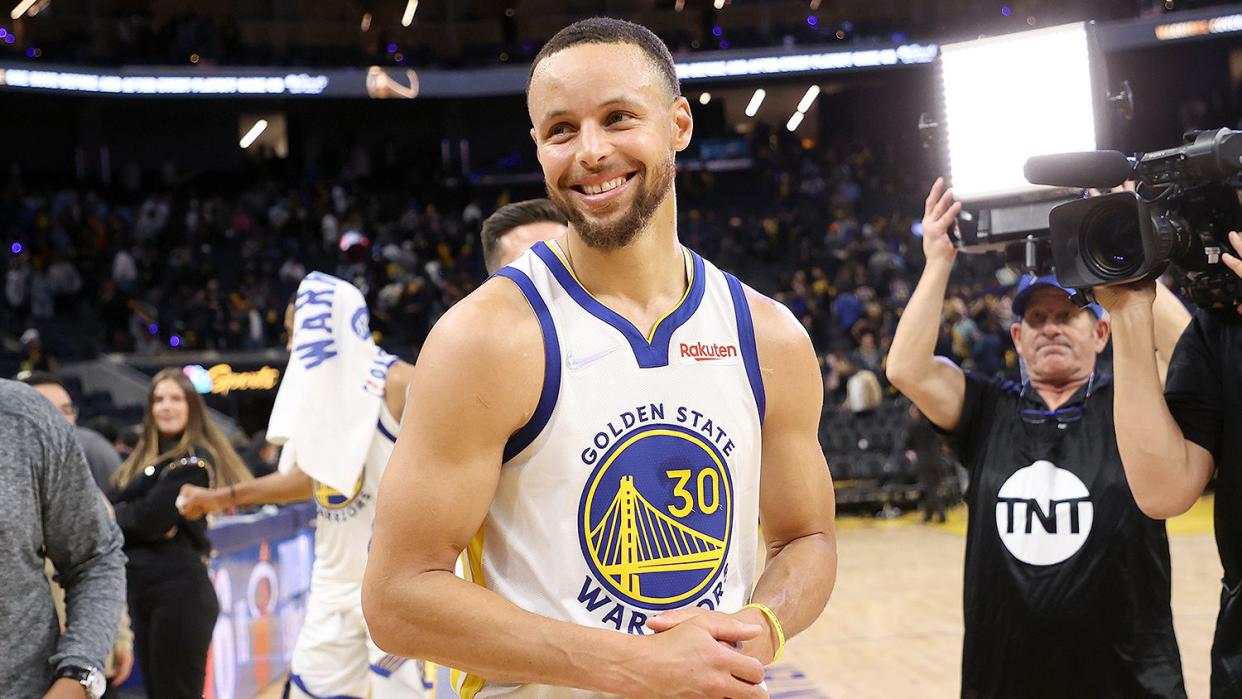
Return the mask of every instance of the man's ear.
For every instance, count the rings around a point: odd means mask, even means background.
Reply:
[[[690,143],[693,131],[693,115],[688,100],[683,96],[678,96],[672,106],[673,145],[676,152],[684,151]]]
[[[1096,319],[1094,328],[1095,350],[1097,354],[1103,352],[1109,341],[1111,330],[1111,324],[1107,316]]]

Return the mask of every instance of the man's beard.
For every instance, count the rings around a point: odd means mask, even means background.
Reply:
[[[666,161],[654,169],[649,169],[631,207],[613,222],[594,222],[570,202],[569,198],[548,187],[548,197],[566,217],[581,239],[590,247],[600,250],[613,250],[622,248],[632,243],[640,231],[646,227],[659,207],[671,192],[675,168],[673,156],[671,154]]]

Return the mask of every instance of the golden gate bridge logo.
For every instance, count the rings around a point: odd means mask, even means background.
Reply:
[[[722,455],[692,431],[669,425],[646,426],[621,438],[611,452],[604,456],[588,484],[581,503],[580,537],[584,555],[599,581],[617,595],[637,605],[649,608],[669,608],[685,604],[715,581],[726,560],[732,526],[732,481]]]
[[[365,470],[359,477],[355,485],[353,493],[349,495],[340,492],[323,483],[316,481],[314,485],[313,495],[318,505],[331,510],[344,508],[353,502],[361,491],[365,476]]]

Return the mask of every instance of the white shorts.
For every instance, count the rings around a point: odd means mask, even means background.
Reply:
[[[371,642],[360,607],[332,608],[316,603],[316,596],[312,594],[308,601],[306,616],[293,653],[287,696],[303,699],[432,699],[434,689],[434,667],[419,661],[387,655]]]

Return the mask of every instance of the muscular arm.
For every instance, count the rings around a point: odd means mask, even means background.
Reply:
[[[268,504],[280,504],[308,500],[312,497],[314,484],[313,479],[299,468],[295,466],[287,471],[270,474],[264,477],[243,482],[234,486],[231,501],[227,506],[252,506]],[[228,487],[213,489],[228,495]]]
[[[1106,288],[1096,290],[1097,299],[1110,311],[1113,337],[1114,405],[1116,436],[1128,483],[1139,507],[1151,518],[1165,519],[1186,512],[1202,493],[1215,470],[1211,453],[1186,439],[1166,404],[1157,359],[1157,327],[1150,288],[1140,290]]]
[[[767,403],[762,435],[761,518],[767,553],[766,566],[754,589],[752,599],[769,607],[780,620],[787,639],[805,629],[821,615],[834,587],[836,575],[835,499],[830,474],[817,438],[823,393],[820,388],[818,363],[810,339],[791,313],[766,298],[749,291]],[[742,652],[750,652],[753,646],[768,646],[769,637],[743,644]],[[775,648],[764,647],[756,657],[768,663]],[[761,613],[754,609],[744,611],[756,616],[751,623],[766,623]]]
[[[943,182],[938,179],[927,200],[923,222],[924,249],[927,258],[924,270],[917,286],[900,318],[886,364],[886,375],[891,383],[915,403],[934,424],[947,431],[954,431],[959,423],[965,398],[966,384],[962,370],[949,359],[934,355],[946,291],[956,252],[947,232],[961,206],[952,202],[952,193],[943,191]]]
[[[380,487],[371,551],[363,586],[363,607],[373,639],[382,649],[401,656],[424,658],[486,678],[490,682],[540,683],[616,693],[649,694],[651,678],[674,672],[689,675],[684,652],[676,661],[671,644],[691,638],[692,629],[673,638],[632,636],[553,620],[525,611],[493,592],[454,576],[454,561],[481,528],[497,488],[505,442],[532,414],[542,386],[543,358],[541,331],[526,301],[508,279],[494,278],[444,316],[429,336],[415,368],[402,430]],[[723,647],[708,635],[696,648],[717,666],[733,662],[738,677],[750,671],[752,683],[763,677],[759,663]],[[715,695],[752,696],[756,688],[737,686]],[[762,628],[733,622],[748,633],[731,639],[739,641],[759,634]],[[661,674],[661,666],[675,661],[683,664]]]

